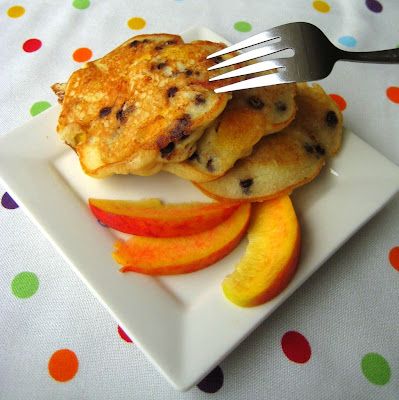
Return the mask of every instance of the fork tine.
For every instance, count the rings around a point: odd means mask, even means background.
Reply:
[[[230,53],[231,52],[236,51],[255,45],[259,44],[263,42],[275,39],[280,36],[272,32],[274,31],[272,30],[266,31],[258,34],[247,39],[241,41],[235,44],[225,48],[212,54],[206,58],[209,59]]]
[[[284,67],[284,64],[281,59],[276,59],[278,60],[273,60],[260,62],[243,67],[214,77],[208,80],[211,81],[215,81],[223,79],[230,78],[247,75],[260,72],[264,72],[270,70]]]
[[[284,76],[284,72],[280,72],[276,73],[273,73],[245,80],[218,88],[214,89],[215,93],[220,93],[238,90],[247,89],[266,86],[288,83],[292,82],[292,80],[287,80]]]
[[[208,71],[221,68],[229,66],[254,59],[272,54],[289,48],[291,47],[284,43],[280,41],[280,42],[274,44],[270,44],[260,48],[244,53],[234,57],[216,64],[208,69]]]

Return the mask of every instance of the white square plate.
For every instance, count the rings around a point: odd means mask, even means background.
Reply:
[[[61,107],[54,106],[8,134],[0,138],[0,173],[2,181],[14,199],[38,225],[88,286],[102,302],[125,331],[176,389],[184,391],[195,385],[206,375],[310,276],[352,235],[390,200],[399,189],[399,168],[385,158],[351,132],[345,130],[342,148],[338,156],[329,161],[315,180],[295,191],[292,198],[301,225],[303,240],[301,261],[294,279],[283,293],[273,300],[259,307],[248,309],[237,307],[226,300],[221,289],[221,283],[225,275],[231,272],[245,251],[245,240],[228,256],[213,266],[192,274],[164,277],[151,277],[133,273],[121,274],[110,255],[117,233],[100,225],[89,210],[87,202],[88,197],[123,199],[137,199],[157,197],[169,202],[210,201],[188,182],[166,173],[160,173],[152,177],[115,176],[102,180],[95,180],[83,174],[75,153],[59,139],[55,129]],[[182,33],[184,41],[199,39],[227,42],[207,28],[199,26]]]

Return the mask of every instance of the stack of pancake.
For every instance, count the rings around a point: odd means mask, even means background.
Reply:
[[[217,200],[242,200],[259,201],[289,193],[295,188],[313,179],[324,165],[326,157],[334,156],[339,150],[342,133],[342,115],[337,105],[318,85],[286,84],[246,90],[230,93],[215,93],[214,88],[243,78],[232,78],[227,81],[209,82],[210,77],[239,66],[228,67],[218,71],[207,71],[210,66],[235,54],[207,60],[208,55],[223,48],[223,44],[206,41],[183,42],[180,36],[165,34],[141,35],[131,39],[100,59],[88,63],[82,68],[74,72],[66,84],[54,84],[53,89],[62,105],[57,130],[63,141],[74,149],[78,155],[83,171],[94,178],[104,178],[114,174],[151,175],[164,170],[191,181],[204,193]]]

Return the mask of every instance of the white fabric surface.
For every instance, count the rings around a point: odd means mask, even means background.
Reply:
[[[397,399],[399,380],[399,357],[397,352],[399,311],[397,305],[399,273],[389,262],[389,251],[399,246],[399,195],[352,238],[315,274],[220,365],[224,381],[213,395],[195,387],[187,393],[176,392],[137,348],[120,337],[115,322],[21,209],[0,208],[0,399],[205,399],[210,397],[220,399]],[[273,26],[294,21],[309,21],[321,27],[333,43],[343,49],[359,51],[393,48],[399,45],[398,25],[399,3],[392,0],[376,2],[329,0],[330,12],[318,12],[312,1],[302,0],[272,1],[202,0],[91,1],[86,9],[76,8],[72,2],[23,1],[17,2],[2,0],[0,18],[0,135],[31,119],[31,107],[40,100],[55,104],[56,100],[50,88],[53,83],[65,81],[80,64],[71,57],[76,49],[86,47],[93,51],[92,60],[100,57],[130,37],[143,33],[178,33],[198,24],[207,26],[233,43]],[[331,76],[321,82],[324,89],[345,99],[344,124],[393,162],[399,165],[399,111],[398,96],[390,101],[386,89],[399,86],[399,65],[337,63]],[[59,349],[69,349],[76,354],[79,364],[77,374],[66,382],[58,382],[50,376],[48,365],[51,356]],[[288,331],[299,331],[309,342],[312,352],[310,360],[302,364],[290,361],[282,352],[281,337]],[[389,365],[389,380],[383,384],[372,383],[362,372],[361,360],[368,353],[378,353]],[[39,281],[39,288],[32,296],[22,299],[12,294],[12,283],[16,276],[25,270],[34,273]],[[22,49],[25,40],[39,38],[43,45],[36,51],[28,53]],[[142,30],[132,30],[126,22],[133,17],[143,18],[147,24]],[[251,23],[252,31],[242,33],[233,27],[238,20]],[[8,9],[17,5],[24,7],[24,14],[16,18],[8,16]],[[352,49],[338,42],[344,36],[354,37],[357,43]],[[6,202],[6,188],[0,186],[0,194]],[[370,10],[379,4],[383,6],[381,13]],[[383,381],[385,374],[377,369],[376,373]]]

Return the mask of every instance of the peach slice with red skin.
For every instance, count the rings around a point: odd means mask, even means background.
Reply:
[[[111,254],[116,262],[122,265],[121,272],[131,271],[151,275],[168,275],[188,273],[196,271],[212,265],[226,256],[238,245],[245,233],[250,220],[251,208],[251,203],[242,203],[232,214],[228,219],[211,229],[189,236],[166,238],[155,238],[139,236],[134,236],[126,241],[118,240],[115,244],[116,251]]]
[[[271,300],[282,292],[288,285],[295,273],[300,255],[301,235],[297,218],[289,196],[284,196],[259,203],[253,203],[253,210],[250,224],[248,228],[247,236],[249,241],[244,255],[235,268],[234,272],[226,277],[222,284],[223,291],[228,300],[242,307],[250,307],[259,305]]]
[[[89,198],[89,204],[92,212],[100,222],[118,231],[139,236],[159,237],[160,238],[186,236],[195,234],[213,228],[221,223],[231,216],[235,210],[239,207],[240,203],[236,202],[224,202],[201,203],[199,202],[162,204],[159,199],[151,199],[139,201],[111,200]]]

